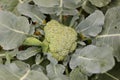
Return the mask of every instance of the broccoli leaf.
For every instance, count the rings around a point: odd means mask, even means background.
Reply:
[[[120,75],[120,63],[117,63],[115,67],[111,70],[108,72],[104,74],[100,74],[98,77],[99,80],[111,80],[116,79],[114,80],[119,80],[120,78],[119,73]],[[111,77],[107,75],[111,75],[115,77]]]
[[[104,29],[101,35],[104,35],[102,36],[98,36],[98,39],[96,43],[98,43],[98,41],[100,41],[109,45],[113,47],[114,49],[114,53],[113,53],[119,62],[120,60],[120,48],[119,50],[120,46],[120,13],[119,15],[120,11],[120,7],[115,7],[110,9],[106,12],[105,16],[105,20]]]
[[[65,8],[71,9],[75,9],[81,6],[83,2],[83,0],[63,0],[63,4]]]
[[[43,80],[50,80],[46,77],[48,76],[45,76],[43,72],[33,71],[35,70],[30,70],[29,68],[27,69],[28,68],[24,69],[19,67],[14,63],[12,63],[8,65],[0,65],[0,80],[40,80],[38,79]]]
[[[15,15],[7,11],[0,11],[0,45],[4,48],[2,49],[8,50],[13,49],[21,45],[25,38],[26,38],[26,34],[28,34],[30,27],[29,28],[29,23],[27,19],[23,17],[18,17]]]
[[[44,16],[36,5],[31,5],[27,3],[22,3],[18,5],[17,8],[19,12],[23,15],[30,17],[33,21],[38,23],[42,23],[45,18],[45,16]]]
[[[86,19],[79,23],[77,27],[76,26],[76,31],[79,33],[81,33],[87,36],[93,36],[93,37],[97,35],[102,31],[102,27],[104,23],[104,14],[100,11],[96,10],[96,11],[86,18]]]
[[[57,5],[59,5],[59,0],[33,0],[35,3],[36,4],[42,7],[53,7]]]
[[[73,69],[78,66],[79,66],[83,69],[80,70],[84,70],[90,73],[103,73],[111,69],[114,65],[115,64],[114,59],[112,54],[113,50],[111,47],[107,47],[103,46],[104,47],[98,47],[93,45],[89,45],[82,49],[77,49],[75,53],[74,55],[73,53],[73,55],[70,62],[70,67]]]
[[[19,2],[18,0],[0,0],[0,8],[2,8],[4,10],[13,11],[16,7]],[[9,3],[9,4],[8,5],[8,3]]]
[[[110,3],[110,7],[115,7],[120,6],[120,0],[114,0],[114,1]]]
[[[40,49],[35,47],[31,47],[26,50],[22,51],[18,51],[17,54],[17,58],[20,60],[25,60],[35,55],[39,52],[40,52]]]
[[[92,13],[96,10],[98,9],[88,1],[87,0],[83,2],[85,3],[82,4],[82,7],[86,12],[91,14]]]
[[[47,76],[51,79],[49,80],[69,80],[67,76],[63,75],[64,71],[65,71],[65,67],[63,65],[59,64],[56,65],[50,64],[48,65],[47,66],[47,70],[46,68],[47,72]]]
[[[111,2],[111,0],[89,0],[92,4],[98,7],[101,7],[105,6]]]
[[[78,68],[76,68],[72,70],[70,74],[70,80],[88,80],[88,79],[87,75],[86,75],[79,71],[81,70]]]

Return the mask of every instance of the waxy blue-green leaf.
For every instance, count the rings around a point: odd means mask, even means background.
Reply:
[[[57,7],[43,7],[39,6],[39,8],[42,13],[49,14],[56,14],[59,10],[59,8]]]
[[[75,9],[67,9],[63,8],[63,12],[60,14],[65,15],[78,15],[80,13]],[[58,11],[58,13],[59,13],[59,12]]]
[[[42,23],[45,18],[45,17],[41,12],[38,7],[39,6],[33,5],[31,5],[27,3],[22,3],[18,5],[17,8],[19,12],[23,15],[30,17],[34,22]]]
[[[50,8],[44,7],[39,7],[39,8],[42,13],[49,14],[56,14],[57,16],[61,14],[64,15],[78,15],[78,11],[75,9],[69,9],[63,8],[62,13],[61,12],[59,7],[48,7]]]
[[[35,47],[31,47],[29,48],[27,50],[19,51],[18,50],[17,57],[20,61],[21,60],[25,60],[35,55],[39,52],[40,52],[40,49]]]
[[[22,70],[15,65],[17,64],[12,63],[14,64],[6,65],[2,65],[1,63],[0,68],[0,80],[20,80],[21,77],[25,74],[28,69],[24,69]]]
[[[113,53],[113,49],[111,47],[107,47],[103,46],[104,47],[98,47],[93,45],[89,45],[82,49],[77,49],[73,55],[72,56],[70,63],[70,68],[74,69],[75,68],[78,66],[79,66],[83,69],[81,70],[84,70],[90,73],[103,73],[111,69],[112,69],[115,64],[114,59],[112,53]]]
[[[51,63],[52,64],[56,65],[57,63],[58,65],[58,62],[51,54],[47,53],[47,58]]]
[[[58,16],[58,15],[78,15],[79,12],[77,11],[77,9],[76,10],[77,6],[75,4],[78,4],[76,2],[82,2],[78,0],[78,1],[75,2],[75,1],[72,1],[72,0],[68,1],[67,0],[60,0],[58,1],[57,0],[52,2],[56,2],[57,5],[56,6],[50,6],[48,7],[48,5],[47,6],[46,5],[45,6],[38,5],[39,6],[39,9],[42,13],[45,13],[45,14],[56,14]],[[74,7],[73,6],[69,7],[71,4],[74,4],[75,6]],[[52,1],[52,0],[46,1],[49,2],[50,5],[51,2],[50,1]],[[40,2],[41,3],[41,2]],[[37,4],[37,3],[36,3]],[[54,3],[53,3],[54,4]],[[57,3],[58,3],[58,4]],[[68,6],[67,5],[68,5]]]
[[[94,37],[98,35],[102,30],[102,27],[104,23],[104,14],[100,11],[96,10],[96,11],[86,18],[86,19],[79,23],[77,27],[76,26],[76,31],[79,33],[81,33],[85,35],[86,36],[90,36]]]
[[[60,0],[33,0],[35,3],[36,4],[42,7],[52,7],[56,6],[60,4]]]
[[[22,70],[28,71],[26,70],[30,69],[30,65],[24,62],[19,60],[15,60],[15,62],[14,60],[12,64],[14,64],[19,68]],[[11,65],[11,64],[10,63],[10,65]]]
[[[29,73],[29,75],[25,78],[23,80],[27,79],[30,80],[49,80],[47,76],[42,72],[37,71],[33,70],[32,69]]]
[[[77,68],[73,69],[70,73],[70,80],[88,80],[88,79],[87,75],[86,75],[81,72],[79,68]]]
[[[112,1],[110,0],[89,0],[92,4],[98,7],[102,7],[107,5]]]
[[[68,77],[63,74],[65,70],[65,67],[63,65],[59,64],[55,65],[54,64],[51,64],[47,65],[47,69],[46,67],[47,72],[47,76],[48,76],[50,80],[69,80]]]
[[[69,24],[69,26],[74,27],[75,28],[78,23],[77,20],[80,20],[82,19],[82,17],[77,15],[74,15],[71,20]],[[79,18],[80,18],[81,19],[79,19]]]
[[[85,11],[86,12],[90,14],[94,12],[94,11],[98,9],[87,0],[83,2],[85,3],[82,4],[82,7]]]
[[[31,69],[37,71],[41,72],[45,72],[46,73],[45,69],[46,68],[41,65],[37,64],[33,64],[31,67]]]
[[[50,80],[46,77],[48,76],[44,76],[46,75],[42,72],[39,72],[34,70],[30,70],[28,67],[28,69],[24,69],[19,67],[14,63],[12,63],[8,65],[0,65],[0,80],[40,80],[38,79],[43,80]]]
[[[71,9],[75,9],[81,6],[83,2],[83,0],[63,0],[63,4],[65,8]]]
[[[16,7],[19,2],[18,0],[0,0],[0,8],[4,10],[13,11]]]
[[[25,38],[26,38],[26,34],[28,34],[29,30],[30,29],[28,20],[24,17],[18,17],[15,15],[7,11],[0,11],[0,45],[4,48],[2,49],[8,50],[16,48],[21,45]]]
[[[120,80],[120,63],[117,63],[115,67],[111,70],[108,72],[104,74],[99,75],[97,78],[100,80]],[[112,77],[110,77],[111,74]],[[93,78],[93,80],[94,80],[94,79]]]
[[[120,0],[116,0],[112,1],[109,5],[109,7],[115,7],[120,6]]]
[[[120,7],[115,7],[110,9],[106,12],[105,16],[105,20],[104,29],[101,35],[102,36],[98,36],[98,40],[100,40],[100,41],[109,45],[113,47],[114,49],[114,53],[113,53],[119,62],[120,60]]]

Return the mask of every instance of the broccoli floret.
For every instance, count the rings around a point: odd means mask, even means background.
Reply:
[[[75,49],[77,44],[76,39],[77,41],[77,35],[76,31],[72,28],[61,24],[55,20],[50,20],[52,21],[48,22],[44,28],[45,36],[45,40],[43,41],[47,46],[48,44],[48,48],[47,52],[53,54],[51,55],[59,61],[65,59],[63,58],[69,54],[67,53],[73,52]]]

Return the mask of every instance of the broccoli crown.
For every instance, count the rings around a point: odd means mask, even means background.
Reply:
[[[48,22],[44,28],[45,34],[45,38],[44,42],[47,43],[48,43],[48,52],[52,54],[53,57],[60,61],[61,60],[63,60],[66,55],[69,55],[67,54],[75,50],[77,44],[76,42],[77,38],[77,34],[75,30],[72,28],[61,24],[55,20],[50,20],[52,21]]]

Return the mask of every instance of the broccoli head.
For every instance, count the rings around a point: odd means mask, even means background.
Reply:
[[[59,61],[65,59],[63,58],[69,54],[67,53],[73,52],[75,49],[77,44],[76,39],[77,41],[77,32],[72,28],[61,24],[55,20],[50,20],[52,21],[48,22],[44,28],[45,36],[45,40],[42,42],[45,43],[48,47],[48,48],[46,52],[50,53],[55,58]]]

